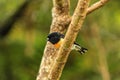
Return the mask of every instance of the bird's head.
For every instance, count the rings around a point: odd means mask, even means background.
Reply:
[[[51,42],[52,44],[56,44],[58,41],[59,43],[59,41],[61,38],[62,34],[61,34],[57,32],[52,32],[54,33],[50,33],[47,37],[47,41]]]

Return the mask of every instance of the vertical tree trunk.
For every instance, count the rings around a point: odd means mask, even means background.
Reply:
[[[63,69],[67,60],[68,57],[71,50],[71,47],[74,42],[76,38],[77,34],[81,28],[83,22],[86,16],[88,5],[90,0],[79,0],[76,8],[71,21],[70,25],[66,34],[65,39],[63,42],[63,43],[60,48],[59,52],[56,54],[58,54],[56,58],[56,60],[52,68],[51,72],[49,76],[49,80],[59,80],[60,77]]]
[[[69,8],[70,4],[69,0],[53,0],[53,5],[52,16],[53,18],[50,30],[50,32],[57,32],[64,33],[67,27],[69,26],[68,30],[66,34],[65,39],[59,50],[54,48],[53,45],[48,42],[47,43],[45,48],[43,57],[41,63],[38,75],[37,74],[37,79],[35,80],[59,80],[60,77],[63,69],[68,57],[71,50],[71,47],[79,31],[80,30],[86,16],[86,14],[88,14],[97,9],[101,7],[102,6],[98,6],[101,5],[101,1],[103,6],[108,0],[101,0],[99,1],[100,3],[94,5],[89,8],[88,7],[89,1],[91,0],[79,0],[78,3],[78,4],[72,17],[72,20],[69,14]]]
[[[63,0],[65,1],[59,0],[53,0],[53,4],[52,15],[53,18],[52,23],[50,28],[50,32],[57,32],[64,33],[64,32],[68,26],[70,22],[69,7],[69,0]],[[54,46],[48,42],[47,42],[44,52],[44,53],[41,63],[39,72],[37,78],[37,80],[48,80],[48,76],[52,67],[54,62],[57,55],[58,50],[54,48]]]

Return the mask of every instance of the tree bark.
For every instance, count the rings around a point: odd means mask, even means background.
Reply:
[[[88,9],[87,15],[88,14],[98,9],[106,4],[109,0],[101,0],[95,3],[90,7]]]
[[[65,64],[67,60],[69,54],[71,50],[71,47],[72,45],[75,40],[78,33],[81,28],[83,22],[86,16],[88,5],[90,0],[79,0],[78,4],[77,5],[76,9],[73,15],[72,20],[69,27],[65,37],[65,41],[64,39],[63,43],[60,48],[59,52],[56,54],[59,54],[55,57],[57,57],[55,62],[52,68],[50,75],[48,76],[49,78],[49,80],[59,80],[60,77]]]
[[[71,50],[71,47],[76,38],[77,35],[79,31],[80,30],[84,20],[86,16],[86,14],[88,14],[101,7],[102,6],[95,7],[97,6],[91,6],[89,9],[88,6],[90,0],[79,0],[78,3],[78,4],[74,13],[71,19],[71,16],[70,18],[69,11],[70,4],[69,0],[53,0],[53,4],[52,15],[53,18],[50,30],[50,34],[52,32],[57,32],[64,33],[68,27],[69,26],[69,28],[66,34],[65,39],[59,50],[54,48],[54,47],[51,43],[47,42],[44,52],[44,53],[41,63],[38,75],[37,76],[36,80],[59,80],[60,77],[63,69],[68,57]],[[96,5],[100,5],[102,4],[98,4]],[[70,26],[68,25],[70,24]]]
[[[68,25],[69,25],[70,21],[69,8],[69,4],[70,6],[69,0],[63,0],[65,1],[59,0],[53,0],[53,4],[52,15],[53,18],[52,23],[50,28],[50,32],[57,32],[64,33],[65,30]],[[52,67],[54,62],[57,55],[58,49],[55,49],[53,45],[51,43],[47,42],[44,52],[44,53],[41,63],[38,75],[36,80],[48,80],[48,76]]]

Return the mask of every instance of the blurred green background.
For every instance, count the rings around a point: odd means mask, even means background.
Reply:
[[[48,35],[52,19],[51,14],[52,4],[52,0],[0,0],[0,80],[35,80],[38,72],[40,63],[46,43],[46,36]],[[85,55],[81,55],[77,52],[76,51],[72,51],[65,67],[62,75],[61,80],[111,80],[120,80],[120,26],[120,12],[119,5],[120,1],[118,0],[114,0],[116,1],[111,0],[103,7],[89,15],[88,15],[78,36],[76,40],[79,43],[85,47],[87,47],[89,51]],[[77,3],[77,0],[71,0],[71,16],[73,12]],[[91,4],[95,2],[97,0],[92,0]]]

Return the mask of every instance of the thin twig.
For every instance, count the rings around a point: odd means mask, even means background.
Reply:
[[[101,0],[95,3],[91,6],[88,8],[88,10],[87,14],[89,14],[94,11],[98,9],[99,8],[100,8],[106,4],[109,0]]]
[[[109,0],[101,0],[95,3],[87,9],[87,15],[91,13],[105,5]],[[71,22],[72,17],[69,19],[70,21]]]

